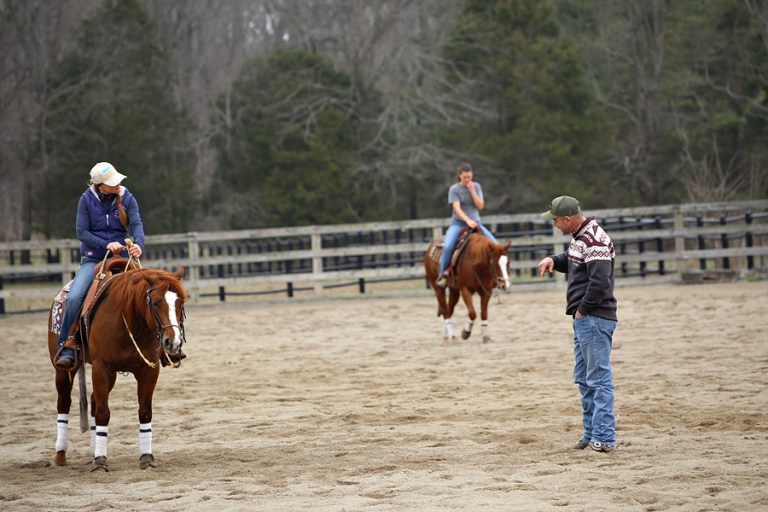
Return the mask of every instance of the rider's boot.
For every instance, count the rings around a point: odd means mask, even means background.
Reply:
[[[54,362],[54,366],[61,369],[68,370],[75,366],[75,353],[76,345],[74,336],[69,336],[64,342],[59,344],[59,350],[56,355]]]
[[[436,281],[435,284],[441,288],[445,288],[447,285],[450,274],[448,270],[445,270],[439,277]]]

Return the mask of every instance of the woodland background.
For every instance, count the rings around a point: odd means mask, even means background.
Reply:
[[[768,4],[761,0],[0,0],[0,240],[73,237],[76,204],[95,162],[108,160],[130,178],[125,183],[138,198],[147,234],[438,217],[449,215],[446,194],[460,160],[470,161],[486,195],[486,214],[542,211],[552,197],[565,193],[579,197],[587,208],[768,198]]]

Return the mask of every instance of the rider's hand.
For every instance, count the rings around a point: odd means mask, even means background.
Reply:
[[[467,222],[467,224],[471,229],[475,229],[478,225],[479,224],[475,221],[471,219],[470,218]]]
[[[128,250],[131,256],[138,259],[142,255],[142,251],[140,246],[137,244],[133,244],[129,246]]]
[[[107,247],[107,249],[113,253],[113,255],[117,255],[120,251],[126,250],[124,246],[118,242],[110,242]]]

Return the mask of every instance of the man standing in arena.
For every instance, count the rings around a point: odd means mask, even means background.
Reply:
[[[585,217],[580,209],[578,200],[569,196],[559,196],[552,201],[548,211],[542,214],[543,219],[553,221],[554,226],[564,234],[570,234],[573,238],[567,250],[559,255],[545,257],[538,264],[541,277],[546,272],[558,271],[567,274],[567,299],[566,314],[573,317],[574,349],[575,362],[574,379],[581,393],[583,436],[573,448],[582,449],[589,447],[598,452],[611,452],[616,446],[614,403],[614,390],[610,358],[613,334],[617,323],[617,301],[614,296],[614,277],[615,255],[613,242],[593,217]]]

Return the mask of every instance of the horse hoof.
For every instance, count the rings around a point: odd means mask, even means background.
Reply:
[[[462,339],[466,340],[470,337],[471,333],[471,331],[462,330],[461,337],[462,335]]]
[[[56,452],[56,454],[54,458],[54,464],[57,466],[64,466],[67,464],[66,457],[66,452],[62,450]]]
[[[106,472],[109,472],[109,470],[106,456],[99,456],[94,458],[92,469],[91,467],[91,472],[94,472],[100,469]]]
[[[143,454],[140,458],[139,466],[142,470],[146,469],[151,466],[151,467],[156,468],[157,464],[152,454]]]

